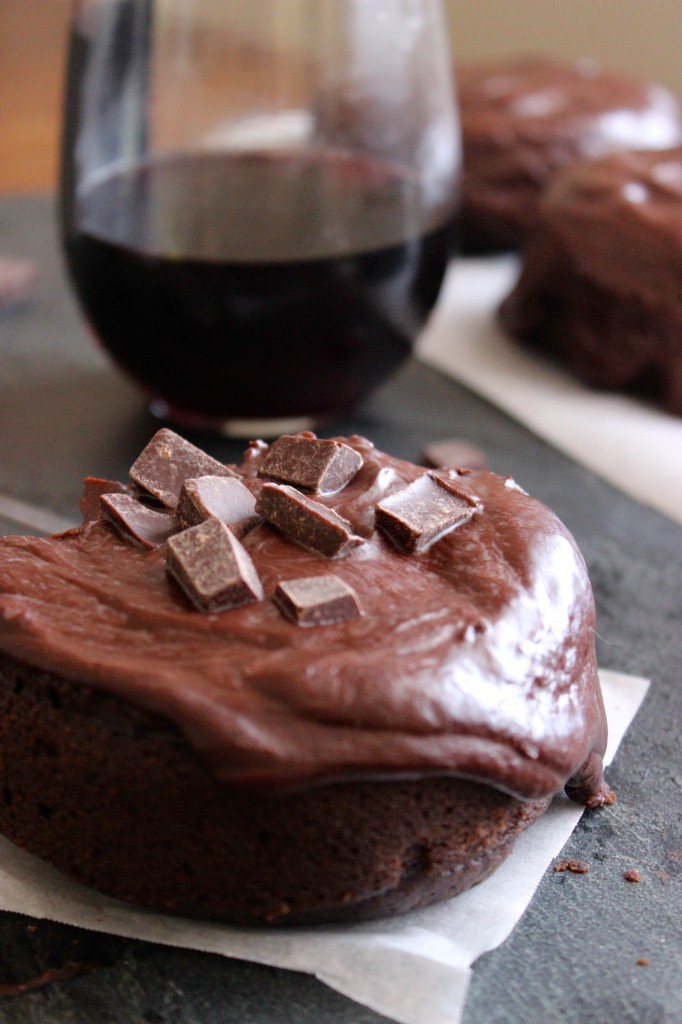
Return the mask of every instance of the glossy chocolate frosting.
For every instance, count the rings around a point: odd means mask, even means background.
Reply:
[[[560,146],[570,140],[580,156],[593,157],[624,149],[667,148],[680,140],[679,108],[672,94],[663,86],[605,70],[595,61],[587,58],[568,63],[537,56],[529,56],[505,63],[463,63],[456,74],[465,135],[472,138],[479,136],[495,139],[500,144],[514,140]]]
[[[541,201],[540,218],[544,231],[551,236],[550,246],[558,246],[579,269],[581,275],[625,299],[636,297],[649,304],[679,311],[682,306],[682,146],[661,152],[633,151],[575,164],[556,178]]]
[[[164,546],[150,551],[133,543],[100,517],[55,538],[8,537],[0,541],[0,649],[25,663],[110,692],[172,720],[222,781],[278,787],[353,778],[388,778],[456,774],[489,783],[522,798],[542,798],[569,784],[571,795],[585,803],[599,803],[606,799],[601,764],[606,738],[606,724],[595,664],[593,600],[584,564],[571,536],[552,513],[509,480],[488,472],[443,471],[477,502],[477,514],[418,555],[402,555],[373,525],[375,504],[424,473],[424,469],[379,453],[368,441],[354,436],[346,441],[363,456],[364,466],[342,491],[318,499],[347,519],[364,542],[332,561],[289,542],[263,522],[242,538],[264,585],[266,599],[220,613],[195,611],[166,571]],[[286,619],[270,599],[280,581],[329,572],[351,585],[364,613],[347,621],[305,629]],[[265,449],[261,444],[250,448],[239,474],[255,493],[264,483],[255,475]]]
[[[468,217],[475,219],[470,228],[500,232],[501,243],[517,244],[534,221],[537,198],[559,170],[576,160],[635,148],[658,150],[682,143],[682,125],[678,103],[667,88],[602,69],[596,61],[584,59],[569,63],[535,56],[504,62],[462,64],[457,73],[464,151],[463,200],[465,225]]]
[[[682,146],[660,152],[634,151],[574,164],[558,175],[543,197],[538,209],[537,225],[527,238],[519,282],[501,306],[501,321],[509,333],[561,358],[589,383],[598,387],[635,390],[679,416],[682,410]]]

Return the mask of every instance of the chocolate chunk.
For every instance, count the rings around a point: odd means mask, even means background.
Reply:
[[[212,516],[224,522],[237,537],[242,537],[260,521],[260,517],[255,511],[255,498],[245,485],[235,477],[217,476],[209,475],[185,480],[182,486],[176,512],[181,525],[186,528],[197,524]]]
[[[456,470],[448,470],[438,471],[434,470],[429,472],[429,476],[438,484],[452,495],[471,507],[475,511],[481,511],[481,505],[479,500],[472,491],[468,480],[467,479],[468,474],[459,475]]]
[[[334,624],[359,616],[361,612],[359,602],[354,590],[342,580],[333,575],[327,575],[283,581],[279,583],[272,600],[285,616],[301,626],[310,626]]]
[[[79,501],[79,507],[84,523],[102,518],[104,511],[99,498],[104,494],[119,493],[134,495],[137,489],[135,485],[98,477],[86,476],[83,481],[82,491]]]
[[[168,428],[162,428],[152,438],[130,469],[130,477],[140,486],[156,497],[165,505],[172,508],[176,506],[184,479],[207,475],[234,476],[232,471]]]
[[[207,611],[218,611],[237,607],[249,602],[263,599],[263,590],[256,570],[246,550],[225,524],[212,516],[198,525],[188,528],[168,540],[167,569],[197,608]]]
[[[464,492],[458,492],[455,484],[428,472],[408,486],[396,492],[377,505],[375,511],[375,525],[383,531],[391,542],[400,550],[406,553],[418,553],[426,551],[436,541],[455,528],[470,520],[477,508],[476,501]]]
[[[122,531],[147,548],[155,548],[164,543],[170,536],[178,531],[178,524],[174,515],[149,508],[130,494],[108,492],[100,495],[100,504],[106,518]]]
[[[260,467],[259,475],[321,494],[334,493],[343,488],[356,474],[363,463],[362,456],[351,447],[338,441],[317,439],[313,436],[299,435],[283,435],[272,443]]]
[[[485,454],[477,447],[465,440],[456,438],[434,441],[423,450],[422,461],[425,466],[440,468],[486,469],[488,465]]]
[[[262,488],[256,502],[256,511],[271,525],[277,528],[288,539],[303,547],[330,558],[347,553],[350,548],[362,543],[362,539],[353,533],[351,524],[337,513],[290,486],[270,483],[265,483]]]

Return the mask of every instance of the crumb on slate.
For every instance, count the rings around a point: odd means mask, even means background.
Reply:
[[[590,868],[589,864],[585,861],[577,859],[562,859],[553,866],[553,872],[558,873],[568,871],[573,873],[584,874],[589,872]]]

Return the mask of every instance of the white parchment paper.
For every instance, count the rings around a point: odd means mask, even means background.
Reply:
[[[561,795],[535,824],[519,838],[511,856],[492,877],[470,891],[444,904],[405,916],[364,925],[276,931],[240,929],[152,913],[109,900],[64,878],[53,869],[4,840],[0,841],[0,909],[134,938],[205,951],[313,974],[332,987],[402,1024],[459,1024],[473,963],[480,954],[502,943],[518,922],[548,866],[563,848],[583,810]],[[604,670],[601,676],[610,729],[608,764],[646,693],[647,680]],[[608,807],[597,813],[609,815]]]
[[[496,323],[496,309],[510,290],[519,270],[515,257],[502,257],[455,260],[449,271],[437,307],[417,348],[418,357],[462,382],[529,427],[534,432],[635,499],[682,523],[682,417],[674,417],[636,400],[616,394],[591,390],[565,371],[519,347],[507,337]]]

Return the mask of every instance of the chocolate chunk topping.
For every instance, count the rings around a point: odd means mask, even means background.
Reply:
[[[468,474],[459,475],[456,470],[444,470],[441,472],[434,470],[428,474],[435,482],[449,493],[471,507],[475,511],[481,511],[482,507],[479,498],[472,492],[467,478]]]
[[[197,524],[212,516],[224,522],[237,537],[241,537],[261,521],[255,510],[255,498],[245,485],[235,477],[209,475],[185,480],[182,486],[176,512],[181,525],[186,528]]]
[[[331,558],[346,553],[350,548],[362,543],[362,539],[354,534],[350,523],[334,511],[287,485],[265,483],[262,488],[256,502],[256,511],[270,524],[278,529],[288,539],[303,547]]]
[[[486,469],[488,464],[485,454],[478,448],[464,439],[452,438],[433,442],[424,449],[421,460],[426,467],[441,468]]]
[[[464,492],[459,492],[455,484],[429,472],[375,506],[375,523],[398,549],[406,553],[418,553],[426,551],[432,544],[447,533],[471,519],[477,507],[475,500]]]
[[[178,531],[178,524],[175,516],[168,513],[151,509],[130,494],[122,493],[105,493],[100,495],[100,504],[106,518],[122,531],[147,548],[155,548],[164,543],[170,536]]]
[[[88,476],[83,479],[82,492],[79,501],[79,507],[84,523],[102,518],[105,512],[100,500],[102,494],[120,493],[134,495],[138,488],[132,483],[123,483],[104,478]]]
[[[198,609],[210,612],[234,608],[249,602],[263,599],[263,590],[256,570],[246,550],[225,524],[212,517],[197,525],[189,528],[170,538],[168,542],[167,569]]]
[[[184,479],[207,475],[234,476],[232,471],[183,438],[167,428],[162,428],[153,437],[134,463],[130,470],[130,477],[140,486],[156,497],[165,505],[172,508],[176,506]]]
[[[352,588],[342,580],[333,575],[326,575],[289,580],[280,582],[273,597],[273,601],[286,617],[302,626],[333,624],[361,615],[361,610],[357,596]]]
[[[362,456],[351,447],[338,441],[317,439],[313,436],[299,435],[283,435],[272,443],[259,471],[259,475],[321,494],[331,494],[343,488],[355,475],[363,464]]]

